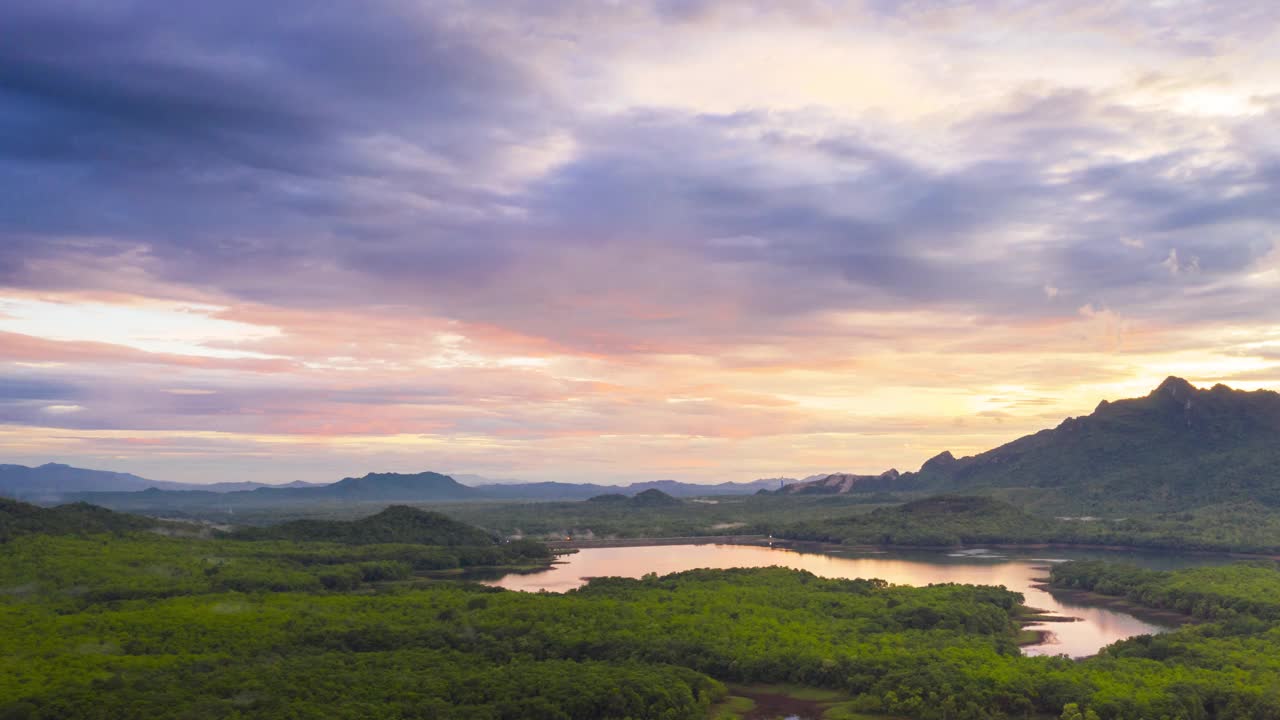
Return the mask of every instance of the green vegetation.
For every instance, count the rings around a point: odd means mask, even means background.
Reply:
[[[236,531],[232,536],[247,539],[276,539],[306,541],[328,541],[353,544],[388,543],[417,543],[431,545],[456,546],[462,545],[483,546],[496,544],[497,540],[482,530],[451,519],[443,515],[405,506],[392,506],[374,515],[350,521],[320,520],[298,520],[264,528],[248,528]]]
[[[924,656],[959,664],[974,655],[1013,656],[1011,609],[1018,598],[1001,589],[968,587],[890,588],[873,581],[829,581],[785,570],[703,571],[643,580],[602,579],[565,596],[519,594],[453,583],[325,583],[323,578],[368,563],[391,563],[404,546],[181,539],[147,536],[122,538],[29,536],[15,540],[1,561],[0,711],[7,717],[59,718],[200,717],[701,718],[725,690],[713,676],[741,681],[788,680],[838,686],[855,673],[867,684],[906,674]]]
[[[483,502],[415,504],[411,507],[440,514],[500,537],[561,538],[565,536],[607,538],[677,537],[767,534],[796,523],[854,515],[888,504],[900,503],[902,498],[888,495],[813,497],[739,496],[691,499],[672,498],[673,502],[634,503],[634,498],[605,494],[592,501],[538,502]],[[222,511],[184,513],[191,518],[222,523],[231,521],[248,526],[269,526],[300,519],[355,520],[386,509],[386,503],[341,503],[237,511],[231,516]]]
[[[936,496],[868,512],[808,520],[771,529],[776,536],[790,539],[863,545],[950,546],[994,544],[1030,545],[1047,544],[1117,546],[1175,550],[1280,553],[1280,513],[1255,503],[1207,507],[1193,512],[1169,513],[1118,519],[1063,519],[1034,515],[1006,502],[983,496]]]
[[[618,493],[612,493],[599,495],[589,498],[587,502],[599,504],[607,504],[615,507],[638,508],[670,507],[681,505],[683,501],[656,489],[649,489],[638,493],[632,497]]]
[[[999,490],[1023,507],[1060,515],[1129,515],[1139,513],[1185,511],[1227,503],[1257,502],[1273,508],[1280,506],[1280,396],[1270,391],[1243,392],[1220,385],[1203,391],[1178,378],[1169,378],[1146,397],[1101,403],[1092,415],[1067,419],[1059,425],[974,456],[957,459],[946,453],[925,464],[918,473],[906,473],[891,483],[891,489],[947,491]]]
[[[1222,567],[1205,567],[1169,572],[1153,571],[1126,565],[1091,561],[1078,561],[1055,566],[1051,572],[1051,583],[1058,587],[1085,590],[1105,595],[1123,597],[1146,607],[1172,610],[1203,619],[1234,619],[1242,616],[1280,622],[1280,575],[1274,563],[1238,564]]]
[[[469,584],[381,582],[344,587],[307,580],[314,556],[286,558],[302,544],[146,537],[112,539],[32,536],[15,540],[2,562],[0,710],[10,717],[53,718],[210,717],[704,718],[713,706],[724,719],[744,711],[761,684],[801,684],[780,694],[824,706],[827,717],[989,718],[1060,712],[1070,702],[1104,717],[1268,718],[1280,711],[1280,633],[1238,604],[1230,621],[1122,643],[1089,661],[1021,657],[1015,649],[1019,597],[1001,589],[946,585],[912,589],[863,580],[830,580],[778,568],[692,572],[634,580],[603,578],[565,595],[511,593]],[[1219,587],[1274,593],[1280,578],[1271,568],[1221,568]],[[200,568],[238,576],[241,564],[287,578],[294,588],[236,590]],[[326,545],[332,561],[385,556],[378,545]],[[1201,587],[1203,577],[1167,573],[1177,582]],[[213,559],[191,551],[232,553],[271,550]],[[733,691],[733,701],[721,682],[746,684]],[[148,589],[122,598],[122,588]]]
[[[161,523],[153,519],[115,512],[85,503],[74,503],[51,508],[44,508],[8,498],[0,498],[0,543],[16,537],[33,533],[84,534],[115,533],[131,532],[159,527]]]
[[[639,507],[656,507],[680,505],[682,501],[666,493],[656,489],[648,489],[636,494],[629,502],[634,506]]]
[[[789,538],[863,545],[952,546],[1004,542],[1042,542],[1047,536],[1044,522],[1008,504],[979,496],[936,496],[862,514],[832,518],[823,521],[800,523],[778,531],[778,535]]]
[[[447,519],[401,507],[362,521],[329,525],[343,542],[305,540],[319,525],[281,531],[279,538],[169,536],[152,532],[72,533],[58,519],[11,537],[0,554],[0,717],[69,720],[108,718],[475,718],[725,720],[774,707],[816,707],[828,720],[881,717],[945,720],[1041,717],[1120,719],[1164,718],[1265,720],[1280,715],[1280,572],[1270,563],[1161,572],[1090,562],[1055,566],[1051,581],[1060,587],[1124,597],[1133,603],[1194,614],[1205,621],[1165,634],[1117,643],[1087,661],[1021,656],[1019,623],[1029,615],[1018,595],[1000,588],[963,586],[895,587],[876,580],[831,580],[780,568],[703,570],[637,579],[599,578],[568,594],[527,594],[425,577],[433,571],[543,561]],[[987,500],[949,498],[915,503],[898,517],[990,512]],[[487,540],[487,544],[434,545],[375,542],[381,537],[420,537],[428,525],[444,541]]]

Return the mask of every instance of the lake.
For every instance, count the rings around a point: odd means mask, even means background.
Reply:
[[[580,586],[593,576],[618,576],[638,578],[648,573],[665,574],[700,568],[783,566],[807,571],[826,578],[879,578],[894,584],[920,586],[943,582],[1003,586],[1024,595],[1026,604],[1060,615],[1081,618],[1078,622],[1052,622],[1028,627],[1052,633],[1047,642],[1022,648],[1028,655],[1065,654],[1076,658],[1091,655],[1108,644],[1137,635],[1160,633],[1171,628],[1166,625],[1141,619],[1130,614],[1062,599],[1037,587],[1036,579],[1046,577],[1050,563],[1073,559],[1107,559],[1158,569],[1225,563],[1229,559],[1140,552],[1097,552],[1062,550],[1014,551],[974,549],[958,551],[867,551],[845,550],[804,551],[792,548],[716,544],[584,548],[545,571],[504,576],[486,583],[511,590],[563,592]]]

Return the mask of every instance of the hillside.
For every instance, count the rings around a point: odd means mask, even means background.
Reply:
[[[1034,487],[1034,492],[1007,495],[1032,504],[1082,515],[1104,510],[1180,510],[1227,502],[1255,501],[1271,506],[1280,505],[1280,394],[1269,391],[1243,392],[1219,384],[1210,389],[1196,389],[1185,380],[1170,377],[1146,397],[1101,403],[1092,415],[1064,420],[1058,427],[1027,436],[978,455],[955,460],[948,452],[929,461],[915,474],[902,476],[898,488],[956,491]]]
[[[128,492],[138,491],[157,486],[155,482],[132,474],[79,468],[57,463],[49,463],[36,467],[10,464],[0,465],[0,495],[17,499],[41,502],[57,501],[69,493],[100,490]]]
[[[877,475],[832,474],[785,487],[780,494],[839,494],[878,492],[990,493],[1022,506],[1068,515],[1190,510],[1211,505],[1254,502],[1280,507],[1280,394],[1269,391],[1244,392],[1221,385],[1199,390],[1183,379],[1170,377],[1145,397],[1101,403],[1091,415],[1067,419],[1058,425],[974,456],[958,458],[946,451],[925,462],[918,472],[899,474],[893,470]]]
[[[0,498],[0,543],[21,535],[35,534],[78,535],[105,533],[115,534],[150,529],[160,524],[156,520],[117,512],[84,503],[76,503],[50,508],[45,508],[12,499]]]
[[[300,541],[327,541],[353,544],[404,543],[443,546],[482,546],[495,545],[497,541],[483,530],[454,520],[438,513],[424,511],[405,506],[392,506],[374,515],[353,521],[297,520],[266,528],[249,528],[237,531],[232,536],[244,539],[274,539]]]

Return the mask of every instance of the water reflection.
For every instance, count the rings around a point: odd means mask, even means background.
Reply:
[[[1037,579],[1046,576],[1049,563],[1101,555],[1097,553],[1053,551],[1052,557],[1013,556],[984,552],[951,553],[935,552],[804,552],[792,549],[750,546],[705,544],[582,549],[548,570],[527,574],[505,576],[487,583],[512,590],[564,592],[584,584],[591,577],[608,576],[640,577],[648,573],[665,574],[700,568],[785,566],[832,578],[880,578],[892,583],[918,586],[947,582],[1002,586],[1024,594],[1027,604],[1057,614],[1081,618],[1080,622],[1054,623],[1032,626],[1053,633],[1048,642],[1023,648],[1028,655],[1065,654],[1075,657],[1091,655],[1107,644],[1136,635],[1163,632],[1169,628],[1125,613],[1064,600],[1036,587]],[[1106,558],[1157,568],[1223,562],[1206,558],[1190,558],[1151,553],[1107,553]]]

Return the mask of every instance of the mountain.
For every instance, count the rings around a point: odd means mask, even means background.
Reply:
[[[21,465],[0,465],[0,495],[18,499],[42,502],[56,501],[68,493],[99,490],[121,491],[128,492],[143,490],[155,486],[154,482],[132,474],[77,468],[55,462],[35,467],[29,467]]]
[[[316,485],[299,481],[283,485],[271,485],[255,482],[239,481],[202,484],[152,480],[128,473],[79,468],[57,463],[48,463],[37,467],[9,464],[0,466],[0,496],[45,503],[58,502],[79,493],[94,492],[137,492],[150,489],[223,493],[252,490],[263,487],[311,487]]]
[[[116,534],[150,529],[160,524],[157,520],[117,512],[84,503],[76,503],[50,508],[41,507],[16,500],[0,498],[0,543],[20,535],[40,533],[51,534],[88,534],[109,533]]]
[[[480,492],[456,482],[450,477],[432,471],[414,474],[384,473],[370,473],[360,477],[348,477],[332,484],[318,485],[303,483],[293,483],[287,486],[258,486],[253,489],[228,492],[212,492],[201,489],[165,490],[153,487],[139,492],[87,492],[71,494],[67,497],[108,507],[139,512],[181,511],[203,509],[233,510],[239,508],[270,508],[311,503],[360,502],[441,502],[485,499]]]
[[[1222,385],[1200,390],[1181,378],[1170,377],[1145,397],[1100,403],[1091,415],[1076,418],[977,455],[959,458],[945,451],[925,462],[918,472],[900,474],[893,470],[877,475],[834,474],[807,478],[774,494],[835,494],[897,491],[995,494],[1023,506],[1069,515],[1183,510],[1224,503],[1253,502],[1280,507],[1280,394],[1270,391],[1241,392]]]
[[[895,489],[959,491],[999,490],[1022,504],[1084,515],[1099,510],[1174,511],[1227,502],[1253,501],[1280,507],[1280,394],[1270,391],[1238,391],[1221,384],[1200,390],[1181,378],[1170,377],[1145,397],[1100,403],[1094,412],[977,455],[958,459],[945,452],[926,462],[918,473],[904,475],[894,482]]]
[[[348,477],[334,484],[315,487],[291,489],[258,489],[253,492],[287,493],[301,498],[312,497],[335,498],[368,501],[372,500],[423,501],[481,499],[484,495],[476,489],[462,485],[449,476],[433,472],[422,472],[415,474],[385,473],[370,473],[358,478]]]
[[[488,546],[497,544],[497,540],[481,529],[459,522],[441,514],[404,506],[392,506],[374,515],[353,521],[297,520],[266,528],[249,528],[237,531],[232,536],[242,539],[276,539],[300,541],[323,541],[353,544],[402,543],[453,546]]]

